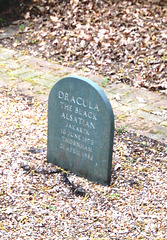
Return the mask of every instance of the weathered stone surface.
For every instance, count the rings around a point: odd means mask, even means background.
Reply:
[[[110,103],[101,88],[93,82],[85,78],[79,77],[67,77],[56,83],[50,92],[48,106],[48,137],[47,156],[48,162],[51,162],[63,168],[71,171],[90,180],[99,182],[103,184],[109,184],[111,176],[112,153],[113,147],[114,125],[114,118],[112,109]]]

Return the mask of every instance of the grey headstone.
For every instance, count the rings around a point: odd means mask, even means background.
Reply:
[[[50,92],[48,104],[48,130],[47,161],[59,166],[76,174],[84,177],[90,180],[98,182],[105,185],[110,183],[111,177],[112,154],[113,148],[114,126],[114,115],[110,103],[105,94],[99,86],[90,80],[82,77],[67,77],[62,79],[54,85]]]

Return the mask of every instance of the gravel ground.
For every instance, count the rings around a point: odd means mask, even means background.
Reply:
[[[110,186],[102,186],[96,183],[91,182],[50,164],[46,163],[47,121],[47,106],[42,102],[29,96],[24,95],[16,89],[0,87],[1,107],[0,149],[1,151],[0,168],[0,237],[4,239],[98,239],[150,239],[165,240],[167,233],[167,180],[166,176],[167,168],[167,164],[166,146],[159,142],[150,139],[132,132],[128,132],[124,129],[117,129],[115,132],[112,179]]]

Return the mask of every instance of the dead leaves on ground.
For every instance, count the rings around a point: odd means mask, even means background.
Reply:
[[[167,20],[166,16],[167,12],[165,1],[159,1],[152,3],[152,1],[103,1],[105,0],[91,1],[87,0],[81,1],[76,0],[66,1],[42,1],[33,1],[33,5],[30,5],[26,13],[26,19],[22,22],[25,27],[17,36],[1,40],[2,44],[6,46],[10,46],[27,51],[36,56],[39,56],[54,60],[64,65],[76,67],[85,71],[102,75],[108,78],[108,84],[114,81],[121,81],[139,87],[145,87],[151,90],[157,90],[165,93],[167,88],[166,75],[167,50],[166,46],[167,38]]]

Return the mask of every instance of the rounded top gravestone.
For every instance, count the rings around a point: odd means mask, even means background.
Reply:
[[[102,184],[110,184],[111,176],[112,154],[113,148],[114,126],[114,115],[110,103],[105,94],[99,86],[90,80],[82,77],[75,77],[67,77],[62,79],[54,85],[50,92],[48,104],[48,130],[47,153],[47,160],[52,163],[72,172],[80,176],[82,176],[90,180],[98,182]]]

